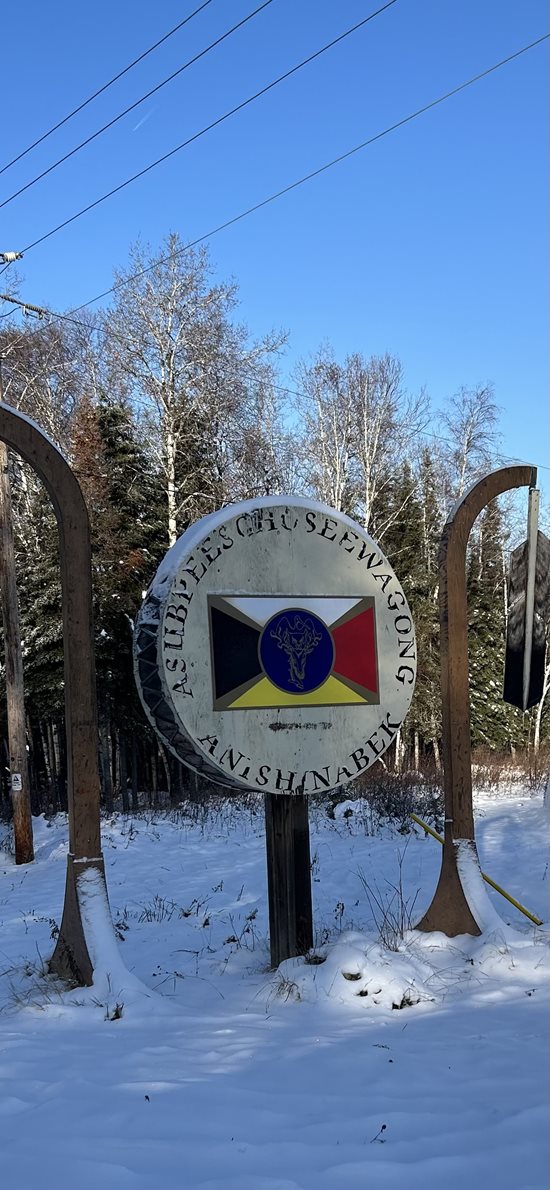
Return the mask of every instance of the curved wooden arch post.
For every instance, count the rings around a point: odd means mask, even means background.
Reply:
[[[536,485],[537,472],[535,467],[520,464],[501,468],[483,477],[458,502],[444,528],[439,551],[439,598],[443,752],[445,804],[445,836],[440,877],[431,905],[416,928],[426,931],[440,931],[452,936],[464,933],[480,934],[483,926],[477,919],[471,890],[469,900],[461,876],[459,857],[466,841],[475,869],[479,870],[478,888],[484,890],[475,842],[472,795],[466,568],[466,549],[471,530],[477,517],[490,501],[506,491],[519,487]]]
[[[69,849],[63,917],[55,950],[50,963],[52,971],[81,985],[93,983],[93,965],[79,908],[79,877],[88,869],[95,868],[103,885],[105,878],[100,836],[100,788],[98,762],[98,741],[93,630],[90,530],[87,508],[77,480],[65,458],[34,422],[0,402],[0,438],[31,465],[45,484],[53,504],[59,531],[64,653],[65,707],[68,783]]]

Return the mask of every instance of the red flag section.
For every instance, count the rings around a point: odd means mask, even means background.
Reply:
[[[332,672],[374,693],[378,692],[378,683],[374,607],[369,607],[356,616],[352,616],[339,626],[331,630],[335,648],[335,658]]]

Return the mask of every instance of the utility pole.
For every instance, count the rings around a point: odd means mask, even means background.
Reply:
[[[13,531],[11,488],[8,466],[8,451],[4,442],[0,440],[0,582],[3,625],[8,732],[16,864],[30,863],[34,858],[30,790],[26,741],[23,673]],[[3,401],[2,356],[0,352],[0,401]]]

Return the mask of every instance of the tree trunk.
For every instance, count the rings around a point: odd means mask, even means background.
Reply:
[[[52,799],[55,805],[56,811],[61,808],[59,774],[56,765],[56,758],[51,720],[47,719],[45,722],[46,745],[49,767],[52,783]]]
[[[112,776],[110,756],[110,736],[105,708],[103,706],[99,722],[100,760],[100,770],[102,778],[103,794],[107,813],[113,813],[113,795]]]
[[[201,799],[199,788],[199,776],[197,772],[190,770],[191,779],[192,783],[192,787],[190,791],[190,799],[192,802],[199,803]]]
[[[173,808],[181,804],[183,797],[182,777],[183,767],[177,759],[168,754],[165,760],[165,765],[167,759],[170,771],[170,787],[169,791],[170,797],[170,803]]]
[[[118,734],[112,720],[111,719],[109,735],[111,770],[113,793],[113,798],[116,799],[121,795],[120,782],[119,752],[118,749]]]
[[[42,759],[42,766],[46,781],[47,799],[46,811],[56,813],[58,809],[57,791],[53,780],[48,746],[48,742],[46,728],[43,720],[39,719],[37,725],[38,736],[39,740]]]
[[[127,744],[126,739],[120,730],[117,733],[118,770],[123,813],[128,814],[130,810],[130,805],[128,783]]]
[[[6,693],[13,819],[16,864],[30,863],[34,858],[29,776],[26,742],[26,726],[23,685],[23,671],[18,602],[15,569],[11,491],[8,469],[8,451],[4,442],[0,442],[0,579],[2,614],[4,630],[4,650]]]
[[[37,757],[35,743],[35,736],[29,716],[27,714],[26,723],[26,732],[28,743],[28,760],[29,782],[32,814],[36,816],[42,813],[44,809],[42,794],[42,790],[38,775],[37,766]]]
[[[59,723],[52,723],[52,737],[60,804],[63,811],[67,812],[68,808],[67,787],[67,771],[65,741],[65,732],[61,732]]]
[[[3,762],[0,766],[0,780],[2,800],[3,805],[8,811],[8,805],[11,809],[11,790],[9,786],[8,776],[9,766],[9,750],[7,740],[3,737],[2,742]]]
[[[441,761],[439,745],[438,739],[435,736],[432,741],[434,755],[435,769],[437,775],[441,775]]]
[[[401,729],[399,728],[396,735],[395,740],[394,770],[397,775],[401,772],[402,764],[402,740]]]
[[[540,749],[540,744],[542,717],[546,698],[550,687],[550,663],[547,658],[546,662],[542,697],[536,709],[533,742],[533,752],[536,759]]]
[[[176,488],[175,480],[176,466],[176,456],[175,439],[173,431],[170,423],[170,428],[167,430],[166,441],[167,496],[168,510],[168,540],[170,548],[177,541],[177,517]]]
[[[156,741],[154,740],[150,759],[151,773],[151,787],[149,796],[150,804],[156,808],[158,804],[158,771],[156,745]]]
[[[131,788],[132,810],[135,814],[139,808],[138,768],[138,749],[136,736],[135,732],[132,732],[131,743]]]
[[[162,744],[158,741],[158,751],[161,759],[165,774],[166,786],[166,790],[172,802],[172,774],[168,756],[166,750]]]

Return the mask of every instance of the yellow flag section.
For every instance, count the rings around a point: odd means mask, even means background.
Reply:
[[[287,693],[278,688],[264,677],[230,704],[231,709],[242,709],[290,706],[316,706],[344,704],[365,704],[370,700],[331,675],[319,688],[306,693]]]

